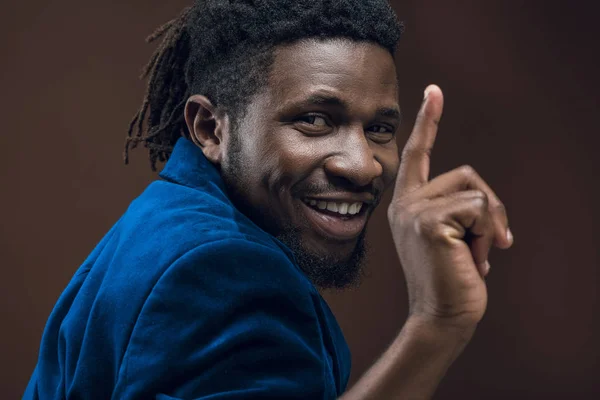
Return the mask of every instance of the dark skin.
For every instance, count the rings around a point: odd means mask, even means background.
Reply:
[[[358,235],[384,189],[396,181],[395,190],[388,212],[391,231],[407,282],[410,308],[409,317],[396,339],[375,365],[343,397],[349,399],[380,398],[429,398],[446,371],[468,342],[485,311],[487,300],[485,277],[489,271],[488,254],[491,247],[509,248],[513,241],[504,207],[492,190],[471,167],[461,167],[429,180],[429,161],[443,107],[443,95],[437,86],[428,87],[415,127],[403,151],[401,164],[394,134],[400,122],[395,65],[389,52],[375,44],[342,40],[307,40],[278,48],[267,87],[252,99],[240,126],[243,135],[238,152],[244,173],[227,167],[233,162],[228,151],[232,133],[228,113],[213,106],[205,96],[193,95],[186,105],[186,122],[192,138],[211,162],[220,168],[224,179],[237,185],[236,190],[244,196],[246,214],[262,216],[258,224],[275,234],[290,224],[300,232],[306,252],[332,254],[341,259],[348,256],[354,248]],[[306,198],[365,202],[364,218],[349,229],[329,231],[315,219],[306,203]]]
[[[226,182],[243,192],[243,204],[237,204],[248,214],[252,214],[261,226],[276,236],[289,225],[299,230],[306,251],[318,255],[334,255],[340,259],[347,258],[355,246],[361,229],[344,237],[329,234],[307,217],[309,211],[302,200],[307,198],[350,203],[364,202],[366,214],[362,221],[362,228],[384,189],[393,182],[399,163],[395,132],[400,122],[394,61],[385,49],[367,44],[353,44],[343,41],[327,41],[315,47],[315,42],[278,48],[268,87],[249,104],[247,115],[240,123],[241,147],[235,169],[230,166],[228,132],[220,127],[229,126],[227,120],[217,121],[215,130],[197,129],[202,120],[191,121],[191,114],[198,114],[198,106],[211,110],[206,98],[194,97],[188,107],[188,123],[209,159],[221,167]],[[233,177],[241,167],[245,174]],[[383,61],[375,64],[373,57]]]

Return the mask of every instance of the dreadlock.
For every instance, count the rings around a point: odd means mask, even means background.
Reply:
[[[124,150],[124,162],[129,163],[129,151],[142,143],[148,149],[151,168],[156,171],[156,164],[167,160],[178,137],[189,137],[184,118],[184,108],[187,100],[193,93],[202,93],[229,115],[233,126],[244,113],[250,98],[266,85],[275,46],[307,38],[347,38],[358,41],[371,41],[384,47],[393,55],[403,28],[386,0],[196,0],[193,6],[185,8],[178,17],[161,26],[145,40],[150,43],[162,38],[161,42],[142,72],[141,79],[148,79],[146,92],[141,106],[130,123]]]

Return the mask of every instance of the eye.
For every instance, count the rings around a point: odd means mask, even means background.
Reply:
[[[391,129],[385,126],[381,125],[375,125],[371,127],[368,129],[372,132],[379,133],[391,133]]]
[[[299,118],[298,119],[298,120],[307,124],[312,125],[316,127],[325,127],[329,126],[327,122],[323,117],[316,115],[307,115]]]
[[[367,133],[369,134],[371,138],[374,142],[384,144],[390,142],[394,137],[395,133],[395,129],[386,125],[372,125],[367,129]]]
[[[327,134],[332,131],[332,125],[330,121],[326,115],[320,114],[307,114],[296,117],[294,121],[295,128],[303,133],[303,134],[311,136],[319,136]]]

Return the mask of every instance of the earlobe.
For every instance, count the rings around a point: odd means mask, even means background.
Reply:
[[[222,160],[223,140],[219,119],[216,114],[216,109],[212,103],[206,96],[200,95],[193,95],[188,100],[185,107],[185,119],[190,138],[193,142],[201,148],[205,156],[214,164],[219,166]]]

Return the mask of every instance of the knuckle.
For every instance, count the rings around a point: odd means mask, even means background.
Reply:
[[[442,219],[436,213],[428,212],[422,212],[416,216],[413,223],[413,227],[415,231],[419,236],[427,239],[431,241],[435,241],[446,238],[446,230],[444,229],[445,225],[442,223]]]
[[[494,207],[495,212],[505,216],[507,215],[507,211],[505,206],[502,202],[498,202]]]
[[[446,247],[453,244],[453,232],[456,230],[446,222],[446,215],[439,210],[427,208],[418,203],[411,203],[404,208],[404,212],[394,221],[397,225],[398,230],[396,231],[399,239],[407,243],[415,239],[434,247]]]
[[[464,165],[460,167],[459,166],[458,170],[460,174],[466,178],[472,178],[478,175],[475,169],[470,165]]]
[[[480,190],[474,190],[473,193],[473,198],[477,205],[481,208],[488,208],[489,200],[489,199],[488,195],[484,192]]]
[[[431,231],[432,227],[432,222],[430,219],[426,218],[423,217],[423,214],[419,214],[413,221],[413,228],[417,235],[422,236],[428,236],[428,233]]]
[[[438,224],[432,232],[431,237],[430,235],[429,240],[437,246],[448,246],[452,241],[452,231],[447,225],[443,224]]]
[[[471,182],[478,186],[482,183],[484,183],[483,180],[475,168],[470,165],[464,165],[460,167],[459,166],[459,171],[466,181]]]

